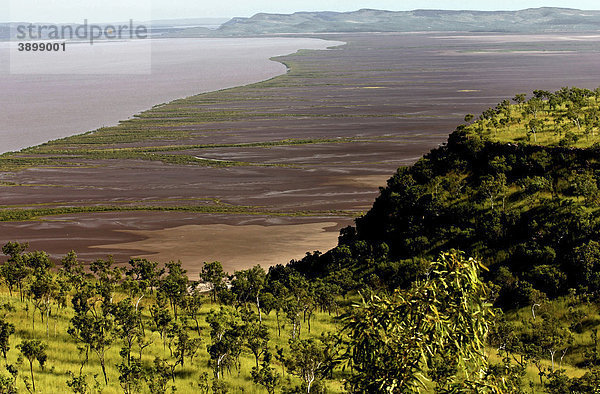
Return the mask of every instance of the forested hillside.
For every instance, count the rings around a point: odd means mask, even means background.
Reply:
[[[413,293],[415,285],[436,275],[429,262],[444,251],[458,249],[481,260],[485,268],[481,272],[487,287],[486,300],[497,308],[488,321],[486,360],[490,363],[484,381],[469,387],[463,380],[460,387],[467,392],[484,392],[491,389],[485,383],[502,378],[501,392],[596,393],[600,384],[600,317],[599,313],[600,295],[600,194],[598,189],[600,148],[599,90],[564,88],[556,92],[535,91],[531,97],[521,93],[477,117],[470,113],[444,144],[433,150],[412,166],[400,168],[381,191],[370,211],[356,220],[356,226],[341,230],[338,247],[324,254],[313,253],[290,265],[309,277],[324,277],[328,283],[336,283],[374,298],[364,306],[367,311],[381,311],[395,302],[378,301],[381,294],[398,294],[401,288]],[[428,376],[441,393],[448,388],[448,377],[457,371],[448,357],[442,357],[426,367]],[[391,306],[395,312],[370,316],[375,321],[398,319],[391,327],[402,324],[411,314]],[[373,338],[383,339],[388,335],[381,332]],[[457,306],[451,301],[443,310]],[[425,319],[435,318],[425,312]]]
[[[494,285],[496,305],[511,308],[528,305],[541,296],[555,297],[566,294],[570,289],[594,293],[600,289],[599,256],[600,221],[598,179],[600,167],[600,122],[598,102],[600,91],[565,88],[555,93],[536,91],[529,100],[524,93],[515,96],[512,105],[508,100],[484,112],[475,122],[472,114],[465,117],[467,124],[459,126],[445,144],[433,150],[412,166],[400,168],[383,189],[369,212],[356,221],[356,227],[343,229],[338,247],[322,256],[309,255],[295,266],[306,274],[335,273],[345,268],[357,282],[372,288],[406,286],[423,272],[421,264],[445,250],[458,249],[479,257],[489,270],[486,276]]]

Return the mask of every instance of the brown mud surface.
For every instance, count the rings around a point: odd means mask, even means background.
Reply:
[[[12,240],[29,241],[34,249],[45,249],[57,257],[74,248],[86,261],[112,254],[121,261],[133,256],[145,256],[163,261],[181,259],[191,272],[197,272],[201,260],[221,260],[228,271],[258,264],[284,263],[303,256],[302,251],[325,250],[335,245],[339,228],[352,224],[353,216],[367,210],[385,182],[399,166],[411,164],[432,148],[442,144],[467,113],[477,113],[519,93],[536,89],[555,90],[563,86],[595,88],[600,84],[599,36],[522,35],[459,35],[427,34],[318,35],[322,38],[349,42],[346,46],[327,51],[305,51],[278,59],[291,66],[291,73],[266,82],[203,95],[181,103],[186,111],[234,115],[181,122],[172,115],[159,126],[164,133],[152,138],[109,140],[97,145],[92,144],[66,140],[60,143],[60,149],[108,149],[177,146],[177,150],[157,150],[157,154],[234,162],[233,166],[180,164],[147,157],[139,159],[88,157],[84,154],[64,156],[62,165],[40,165],[0,172],[0,204],[6,210],[118,205],[123,211],[53,215],[30,221],[0,222],[0,243]],[[313,140],[305,143],[273,146],[230,146],[242,143],[266,143],[290,139]],[[43,157],[44,150],[23,153],[20,157]],[[138,207],[165,208],[160,211],[141,211]],[[230,144],[206,149],[205,144]],[[208,207],[206,212],[186,211]],[[127,206],[136,206],[137,211],[128,211]]]

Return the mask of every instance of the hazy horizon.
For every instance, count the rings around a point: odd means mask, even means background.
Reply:
[[[438,1],[434,0],[424,1],[403,1],[404,6],[398,6],[396,1],[381,0],[369,1],[360,0],[356,1],[289,1],[284,5],[273,5],[262,0],[239,4],[236,0],[224,1],[208,6],[187,0],[172,0],[167,3],[163,0],[154,0],[150,6],[147,1],[138,0],[130,1],[124,4],[114,0],[99,2],[94,0],[81,2],[75,5],[68,0],[57,0],[47,4],[37,0],[14,1],[10,0],[0,0],[0,23],[16,23],[20,22],[73,24],[82,23],[84,19],[92,20],[97,23],[112,23],[129,20],[148,21],[213,19],[228,20],[235,17],[250,17],[259,13],[291,14],[297,12],[350,12],[362,9],[373,9],[389,11],[438,10],[461,11],[517,11],[532,8],[541,8],[545,7],[574,9],[584,11],[594,11],[599,10],[596,2],[585,0],[565,2],[561,1],[550,1],[540,2],[535,0],[495,2],[491,1]]]

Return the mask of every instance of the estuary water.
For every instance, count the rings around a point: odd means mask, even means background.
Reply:
[[[343,43],[307,38],[171,38],[167,39],[153,39],[151,43],[151,63],[147,73],[125,74],[113,71],[128,66],[123,59],[129,59],[136,42],[130,41],[93,43],[97,50],[85,59],[89,67],[84,74],[73,65],[61,65],[48,60],[48,54],[28,54],[34,61],[11,65],[9,42],[0,42],[0,153],[17,150],[55,139],[113,125],[157,104],[196,94],[262,81],[286,72],[286,66],[269,58],[293,53],[300,49],[323,49]],[[67,46],[68,51],[77,50],[77,44]]]

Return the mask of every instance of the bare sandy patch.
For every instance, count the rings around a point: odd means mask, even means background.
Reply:
[[[339,176],[326,183],[329,185],[346,185],[361,188],[368,188],[375,189],[379,187],[385,187],[387,184],[387,180],[392,176],[388,174],[389,175],[374,175],[352,176]]]
[[[145,237],[145,240],[117,244],[93,246],[93,248],[105,248],[142,251],[147,253],[133,256],[163,262],[180,259],[192,279],[196,279],[205,261],[221,261],[226,272],[230,272],[251,267],[258,264],[266,268],[278,264],[287,264],[290,260],[302,258],[306,252],[315,250],[326,251],[337,245],[338,231],[329,231],[338,223],[332,222],[269,226],[253,225],[243,225],[239,226],[222,224],[198,225],[188,225],[160,230],[120,230],[124,233]]]

